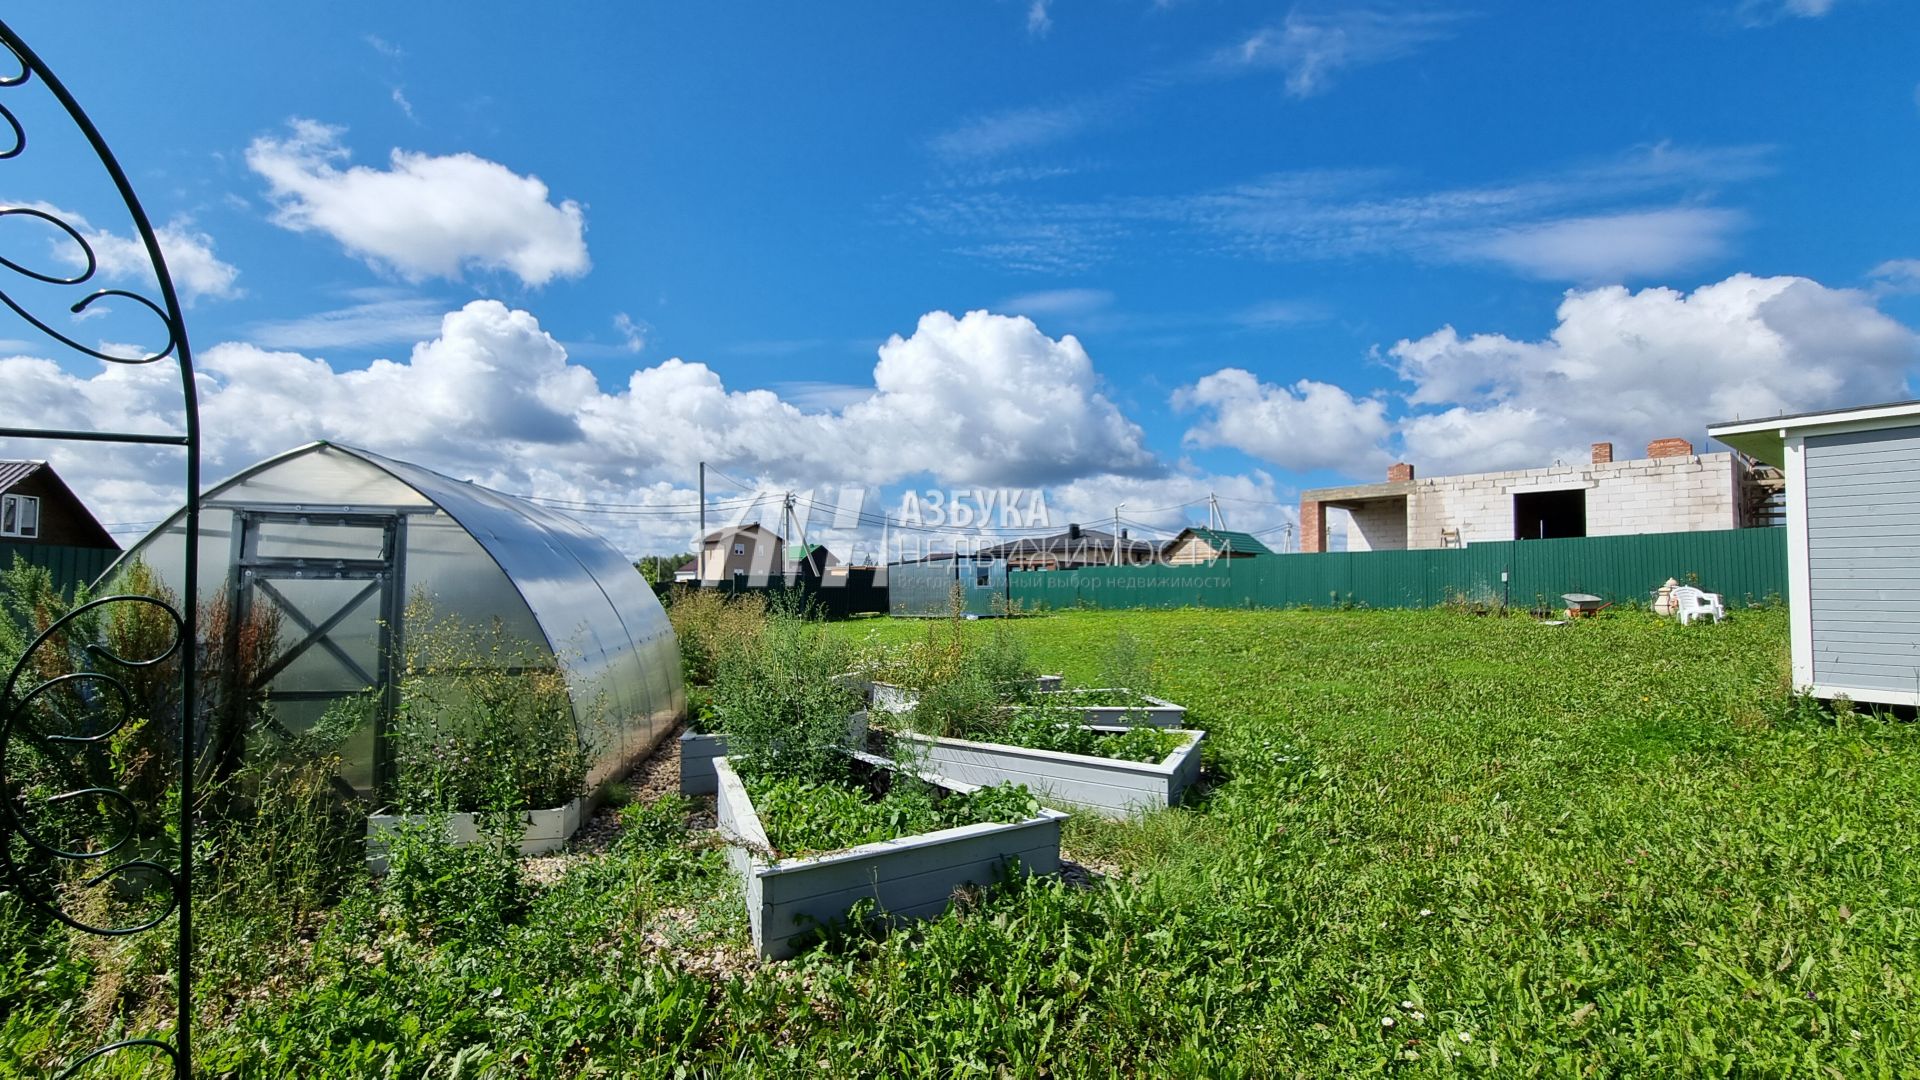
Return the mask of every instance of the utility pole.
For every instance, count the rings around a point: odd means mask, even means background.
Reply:
[[[704,556],[707,531],[706,525],[705,462],[701,461],[699,465],[699,533],[696,542],[696,580],[705,578]]]
[[[1209,507],[1209,528],[1224,530],[1224,518],[1219,509],[1216,495],[1210,491],[1208,499]]]
[[[1116,505],[1114,512],[1114,528],[1112,536],[1112,554],[1111,565],[1119,566],[1119,551],[1121,527],[1120,511],[1124,508],[1125,503]]]

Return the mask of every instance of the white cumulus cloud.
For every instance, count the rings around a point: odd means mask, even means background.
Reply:
[[[733,390],[707,365],[675,358],[635,371],[624,386],[608,392],[527,312],[485,299],[444,315],[436,335],[400,358],[344,370],[321,358],[234,341],[213,346],[199,355],[207,475],[216,478],[314,438],[359,445],[506,490],[588,502],[673,503],[703,460],[727,474],[800,488],[827,481],[886,485],[924,474],[943,484],[1040,485],[1108,475],[1142,478],[1164,473],[1139,428],[1102,394],[1092,360],[1074,337],[1049,338],[1026,319],[979,312],[926,314],[913,332],[881,345],[871,386],[843,395],[837,408],[805,409],[767,389]],[[101,364],[96,374],[75,374],[47,360],[23,356],[0,359],[0,412],[34,416],[44,426],[82,427],[102,421],[155,431],[177,428],[179,390],[169,367]],[[53,448],[55,464],[109,522],[156,519],[176,504],[177,459],[163,451]],[[677,545],[693,530],[689,520],[633,516],[589,520],[632,551]],[[6,444],[0,454],[49,453],[47,447]]]
[[[1617,456],[1636,454],[1653,438],[1682,435],[1701,445],[1709,422],[1872,402],[1905,396],[1920,344],[1913,331],[1880,312],[1864,292],[1829,288],[1806,278],[1738,275],[1687,293],[1668,288],[1628,289],[1618,286],[1569,292],[1558,309],[1558,324],[1544,340],[1518,340],[1497,334],[1462,336],[1449,326],[1389,350],[1410,389],[1409,405],[1434,407],[1399,421],[1406,456],[1434,473],[1537,466],[1555,458],[1580,461],[1593,441],[1618,441]]]
[[[1303,379],[1288,387],[1265,383],[1245,369],[1225,367],[1174,393],[1175,407],[1201,409],[1204,416],[1184,435],[1187,444],[1199,447],[1228,446],[1289,469],[1302,470],[1325,468],[1347,471],[1379,462],[1385,454],[1378,446],[1391,430],[1384,401],[1376,397],[1356,398],[1346,390],[1328,383]]]
[[[1426,476],[1541,466],[1556,460],[1585,460],[1591,442],[1615,441],[1617,458],[1637,456],[1652,439],[1679,435],[1705,449],[1705,427],[1713,422],[1875,402],[1911,396],[1909,379],[1920,359],[1920,335],[1878,310],[1871,295],[1798,277],[1737,275],[1688,293],[1665,287],[1635,291],[1619,286],[1567,291],[1557,310],[1557,324],[1544,339],[1520,339],[1494,333],[1464,335],[1449,325],[1386,350],[1403,385],[1359,398],[1343,388],[1309,380],[1279,387],[1239,368],[1222,369],[1177,392],[1174,404],[1202,411],[1185,438],[1190,445],[1230,447],[1289,469],[1325,468],[1368,479],[1388,457],[1412,461]]]
[[[294,120],[287,136],[255,138],[246,154],[249,166],[266,180],[276,205],[274,221],[289,230],[329,234],[354,255],[416,281],[431,277],[458,279],[471,270],[508,272],[530,286],[543,285],[557,277],[578,278],[590,269],[582,207],[571,199],[553,203],[546,183],[470,153],[438,156],[393,149],[387,170],[349,164],[350,152],[340,141],[345,129],[309,120]]]
[[[186,304],[200,298],[228,299],[239,295],[238,269],[215,255],[213,238],[184,216],[155,228],[155,236],[182,299]],[[14,204],[13,208],[48,215],[71,226],[92,250],[99,275],[130,284],[137,290],[152,286],[157,280],[145,245],[131,228],[124,234],[92,224],[85,215],[42,202]],[[46,233],[52,255],[74,272],[86,266],[86,254],[67,236],[43,222],[34,223]]]

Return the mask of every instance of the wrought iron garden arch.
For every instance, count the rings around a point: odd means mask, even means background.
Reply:
[[[173,447],[184,452],[185,558],[182,599],[177,608],[158,596],[130,594],[101,596],[62,616],[34,639],[8,676],[0,696],[0,889],[66,925],[95,935],[120,936],[155,931],[172,918],[175,931],[176,1009],[173,1039],[139,1038],[121,1040],[88,1052],[69,1064],[63,1077],[104,1056],[136,1048],[165,1055],[180,1080],[191,1076],[193,830],[196,741],[197,581],[200,520],[200,428],[191,355],[179,299],[150,221],[113,153],[76,99],[10,25],[0,21],[0,44],[13,61],[0,76],[0,163],[20,157],[27,149],[27,132],[5,98],[38,80],[81,133],[108,175],[133,222],[158,282],[159,302],[128,289],[91,287],[100,263],[81,231],[48,210],[22,206],[0,207],[0,217],[22,215],[54,227],[81,257],[82,269],[66,274],[42,272],[0,253],[0,265],[29,281],[82,291],[68,309],[77,316],[104,299],[131,301],[161,319],[166,339],[144,355],[130,358],[88,347],[50,326],[1,285],[0,302],[54,343],[100,361],[133,364],[176,363],[181,382],[183,431],[175,433],[35,429],[0,426],[0,437]],[[132,720],[123,674],[165,663],[175,656],[179,672],[177,861],[169,867],[130,848],[138,811],[131,797],[113,784],[79,779],[76,786],[42,801],[89,805],[122,818],[120,831],[85,847],[37,830],[32,815],[23,813],[24,792],[8,768],[8,748],[24,739],[79,778],[95,775],[110,738]],[[49,677],[33,663],[43,649],[61,648],[89,615],[131,605],[149,605],[165,611],[172,636],[153,656],[119,656],[98,642],[84,642],[87,667]],[[164,906],[124,925],[97,925],[63,908],[61,896],[37,872],[62,864],[102,868],[86,880],[92,886],[142,874],[165,879]],[[80,703],[92,714],[56,731],[43,731],[35,720],[55,700]]]

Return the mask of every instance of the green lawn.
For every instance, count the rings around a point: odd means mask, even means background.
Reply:
[[[1195,804],[1130,825],[1073,819],[1066,854],[1100,873],[1096,884],[1047,882],[1002,889],[937,922],[878,941],[848,943],[752,974],[734,975],[745,929],[715,851],[662,815],[635,812],[612,852],[576,863],[558,885],[531,890],[531,908],[462,931],[455,914],[436,933],[394,919],[370,892],[353,895],[291,959],[256,974],[263,992],[237,993],[246,965],[218,959],[221,1027],[202,1036],[211,1075],[551,1076],[704,1073],[1324,1076],[1381,1072],[1566,1076],[1700,1074],[1902,1075],[1920,1060],[1920,744],[1913,724],[1794,708],[1786,698],[1786,617],[1776,609],[1690,629],[1630,612],[1561,628],[1446,612],[1085,612],[1012,621],[1041,667],[1085,685],[1123,629],[1156,651],[1161,695],[1188,705],[1218,780]],[[15,913],[0,904],[0,1037],[44,1061],[49,1029],[83,1022],[106,962],[75,947],[27,947]],[[927,632],[924,623],[870,619],[835,626],[855,641],[899,641]],[[16,1057],[0,1045],[0,1077]]]

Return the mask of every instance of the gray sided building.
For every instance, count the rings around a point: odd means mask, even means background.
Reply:
[[[1786,517],[1793,685],[1822,697],[1905,706],[1920,705],[1920,401],[1718,424],[1708,429],[1712,437],[1783,471],[1786,481]]]

